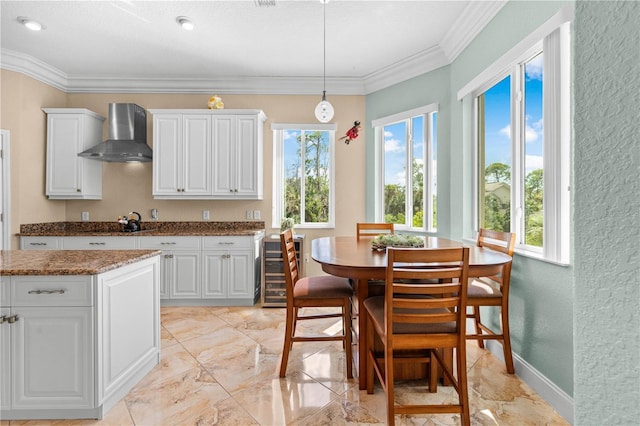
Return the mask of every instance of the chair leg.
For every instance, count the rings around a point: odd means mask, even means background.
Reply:
[[[459,402],[461,406],[461,424],[464,426],[470,426],[470,411],[468,394],[468,390],[466,360],[466,350],[465,341],[463,341],[455,351],[457,355],[456,363],[457,369],[457,378]]]
[[[395,412],[394,389],[394,381],[393,358],[393,350],[386,345],[385,346],[385,356],[384,361],[385,365],[384,382],[385,380],[384,388],[387,400],[387,424],[391,426],[395,425]]]
[[[367,314],[367,320],[365,343],[366,350],[364,355],[367,357],[366,362],[366,388],[368,394],[373,394],[374,382],[374,364],[375,360],[373,356],[369,355],[373,353],[374,339],[374,333],[373,325],[370,319]],[[361,359],[360,362],[364,362]]]
[[[480,307],[478,306],[472,306],[473,315],[474,319],[475,334],[480,335],[483,333],[481,328],[480,326],[481,322],[480,311]],[[478,345],[481,349],[485,347],[484,342],[484,340],[480,339],[477,340]]]
[[[343,317],[343,330],[345,337],[344,346],[345,344],[345,355],[347,366],[347,378],[353,378],[353,369],[352,346],[351,316],[351,300],[348,298],[346,298],[342,309]]]
[[[279,376],[282,378],[286,376],[286,372],[289,354],[292,347],[292,338],[294,331],[295,326],[295,322],[296,308],[287,308],[286,318],[285,323],[285,336],[282,355]]]
[[[514,365],[513,361],[509,329],[510,331],[509,322],[508,306],[504,305],[501,309],[501,323],[503,339],[503,349],[506,369],[508,374],[514,374]]]
[[[429,392],[433,393],[437,392],[438,370],[438,363],[433,353],[434,349],[429,351],[429,359],[430,357],[429,366]]]

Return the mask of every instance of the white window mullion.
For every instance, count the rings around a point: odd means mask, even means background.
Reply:
[[[413,160],[413,145],[414,141],[413,132],[413,120],[410,118],[406,120],[406,133],[405,137],[406,143],[406,167],[405,180],[406,184],[405,207],[405,225],[410,229],[413,225],[413,176],[412,172]]]
[[[562,124],[568,122],[569,112],[569,72],[568,61],[562,61],[568,56],[569,40],[569,24],[567,23],[550,34],[544,39],[545,60],[543,66],[543,73],[545,77],[545,84],[543,88],[544,107],[543,111],[544,121],[544,146],[543,203],[545,212],[544,219],[544,257],[566,263],[569,261],[569,213],[569,167],[562,167],[569,155],[569,127]]]
[[[305,211],[305,190],[306,184],[305,180],[306,176],[306,131],[301,131],[301,152],[300,185],[300,221],[302,225],[306,224]]]
[[[433,194],[433,181],[432,183],[433,175],[433,149],[432,130],[433,122],[430,114],[423,114],[423,140],[425,144],[423,151],[423,161],[424,165],[423,176],[423,188],[424,192],[423,205],[423,210],[424,214],[423,221],[423,228],[427,231],[433,231],[433,223],[432,219],[433,215],[433,206],[431,201]]]
[[[274,142],[273,147],[274,169],[273,178],[272,215],[272,228],[279,228],[281,219],[284,215],[284,208],[285,202],[284,197],[285,187],[284,183],[285,179],[284,162],[283,130],[273,130],[273,138]]]
[[[523,87],[523,73],[520,66],[516,66],[511,74],[511,141],[512,145],[511,172],[511,218],[512,232],[516,232],[517,236],[517,242],[523,244],[525,240],[524,235],[524,221],[525,219],[524,208],[524,139],[525,125],[523,120],[524,116]]]

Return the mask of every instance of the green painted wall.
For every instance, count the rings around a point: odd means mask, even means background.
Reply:
[[[575,365],[574,418],[577,425],[638,425],[640,421],[640,125],[640,1],[591,2],[580,1],[576,3],[574,66],[574,139],[575,177],[574,181],[575,277]]]
[[[451,65],[434,71],[372,94],[367,97],[366,111],[369,128],[371,120],[422,105],[436,102],[440,105],[438,117],[438,235],[455,239],[472,238],[472,184],[473,156],[470,127],[471,103],[469,99],[457,101],[457,91],[535,29],[560,10],[567,2],[516,1],[508,3]],[[568,395],[573,395],[573,268],[563,267],[516,255],[513,266],[511,296],[511,327],[513,351]],[[367,136],[367,220],[373,219],[373,131],[368,131]]]

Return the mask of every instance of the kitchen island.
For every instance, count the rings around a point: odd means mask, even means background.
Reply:
[[[137,383],[159,362],[160,350],[159,287],[159,250],[0,250],[0,420],[30,419],[65,419],[88,418],[100,419]]]

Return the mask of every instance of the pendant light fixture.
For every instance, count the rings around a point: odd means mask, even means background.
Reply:
[[[323,4],[323,93],[321,102],[315,107],[315,115],[318,121],[325,123],[329,122],[334,117],[334,109],[330,102],[326,100],[326,4],[330,0],[320,0]]]

